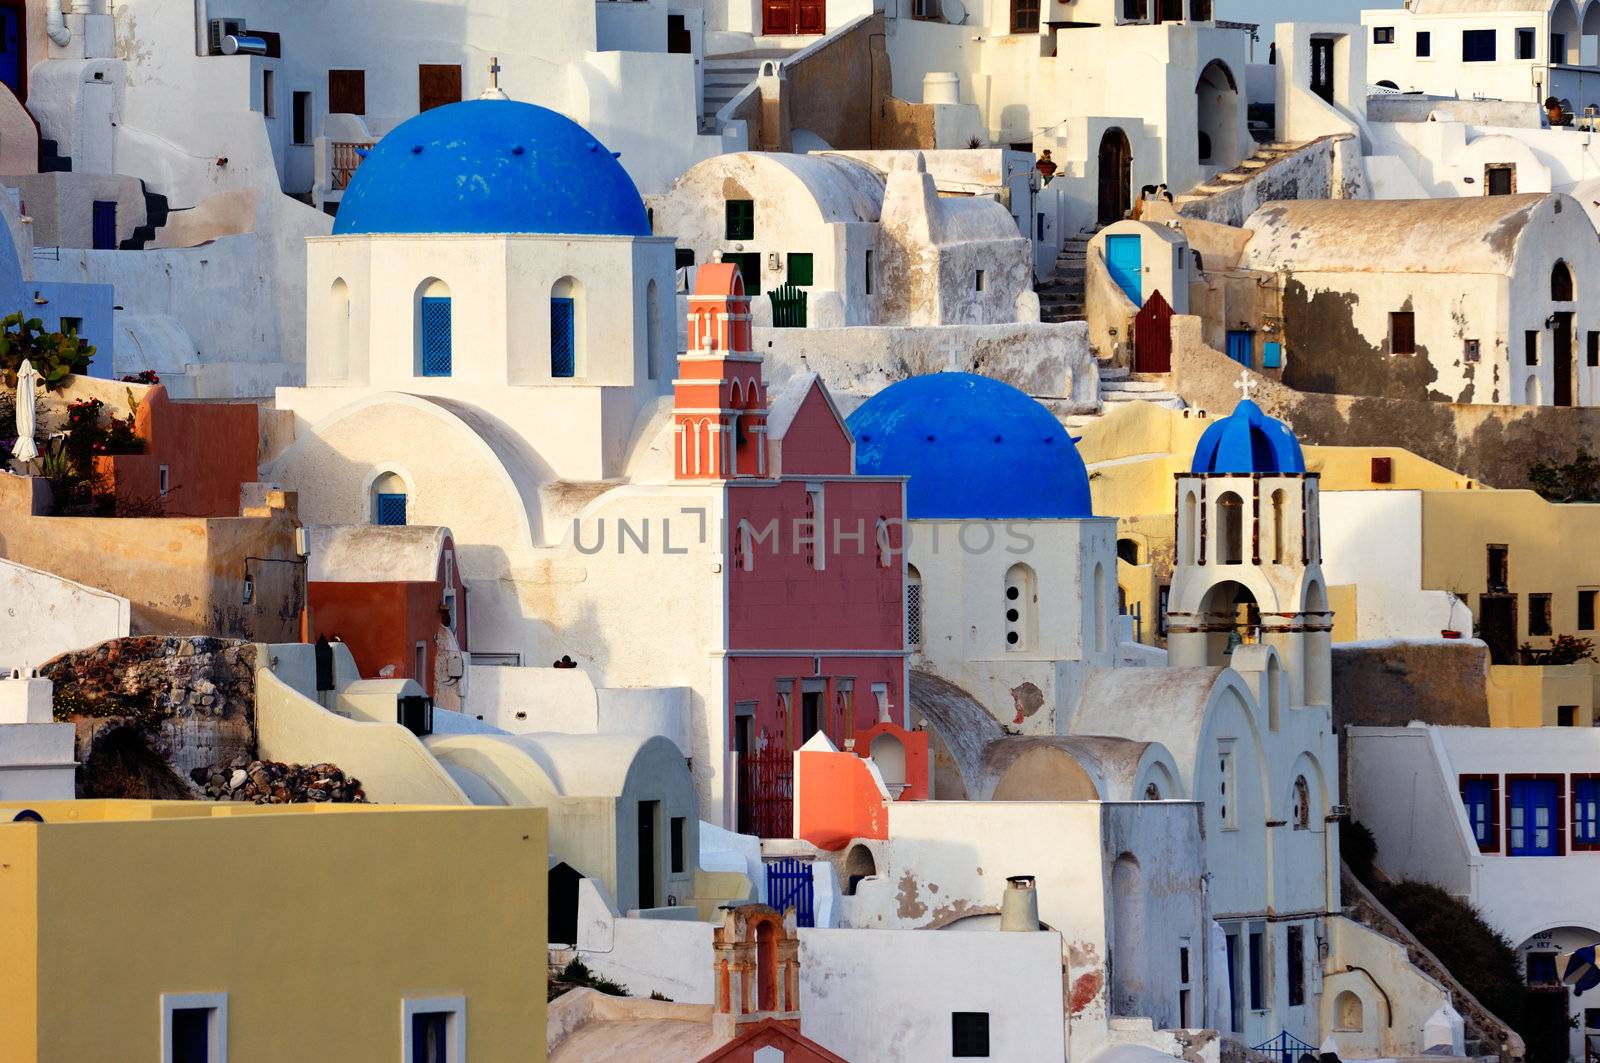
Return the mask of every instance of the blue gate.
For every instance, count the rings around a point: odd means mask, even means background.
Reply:
[[[1311,1045],[1301,1040],[1284,1030],[1278,1036],[1263,1044],[1254,1046],[1253,1051],[1273,1056],[1281,1063],[1294,1063],[1306,1054],[1317,1055],[1317,1050]]]
[[[1226,352],[1229,358],[1248,368],[1253,368],[1254,332],[1239,330],[1229,330],[1226,336]]]
[[[797,925],[803,927],[814,927],[814,884],[812,863],[792,858],[785,858],[768,863],[766,867],[768,904],[782,914],[790,906],[796,909]]]

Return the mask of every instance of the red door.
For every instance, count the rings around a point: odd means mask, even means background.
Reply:
[[[1156,290],[1139,312],[1134,321],[1134,371],[1142,373],[1167,373],[1171,371],[1171,307],[1161,293]]]
[[[826,24],[826,0],[763,0],[763,32],[768,35],[800,35],[825,33]]]

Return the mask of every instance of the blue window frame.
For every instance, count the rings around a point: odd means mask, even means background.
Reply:
[[[1475,841],[1482,852],[1497,852],[1499,848],[1497,807],[1498,801],[1498,777],[1490,775],[1464,776],[1460,779],[1460,794]]]
[[[1600,849],[1600,775],[1574,775],[1572,782],[1573,843],[1575,848],[1590,849]]]
[[[575,304],[573,298],[555,297],[551,301],[551,376],[555,378],[573,378],[576,374]]]
[[[452,326],[451,299],[447,297],[422,297],[421,302],[421,372],[424,377],[449,377],[452,373]]]
[[[375,524],[387,526],[403,526],[407,524],[407,495],[403,493],[379,493],[376,499]]]
[[[1564,847],[1561,835],[1563,827],[1560,804],[1562,787],[1560,779],[1549,777],[1513,777],[1507,779],[1508,833],[1508,856],[1559,856]]]

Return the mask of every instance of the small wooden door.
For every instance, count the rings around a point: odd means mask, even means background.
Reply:
[[[1136,317],[1134,325],[1134,371],[1142,373],[1167,373],[1171,371],[1171,307],[1160,291],[1155,291]]]
[[[1119,128],[1112,127],[1103,134],[1098,153],[1098,223],[1103,226],[1124,219],[1131,207],[1131,146],[1125,133]]]
[[[1517,660],[1517,599],[1515,595],[1497,594],[1480,594],[1478,623],[1480,636],[1490,649],[1492,662],[1496,664],[1514,664]]]
[[[1557,406],[1574,406],[1573,384],[1574,380],[1573,315],[1571,311],[1556,312],[1553,327],[1553,403]]]
[[[826,0],[763,0],[763,32],[767,35],[796,35],[823,34],[826,29]]]
[[[460,65],[436,64],[420,64],[419,69],[419,112],[462,101],[462,73]]]

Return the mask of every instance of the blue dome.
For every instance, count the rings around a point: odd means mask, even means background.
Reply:
[[[856,470],[861,475],[907,475],[907,517],[913,519],[994,519],[1079,518],[1093,516],[1087,469],[1063,426],[1040,404],[1012,386],[990,378],[963,373],[941,373],[902,380],[874,396],[847,420],[856,441]]]
[[[506,100],[473,100],[431,109],[405,121],[381,140],[356,169],[337,214],[332,234],[505,233],[648,236],[651,230],[643,202],[631,178],[612,154],[580,125],[547,108]]]
[[[1305,464],[1301,446],[1288,425],[1267,415],[1252,400],[1244,399],[1235,408],[1231,415],[1212,424],[1203,434],[1193,457],[1192,469],[1194,473],[1249,474],[1254,473],[1305,473]]]

